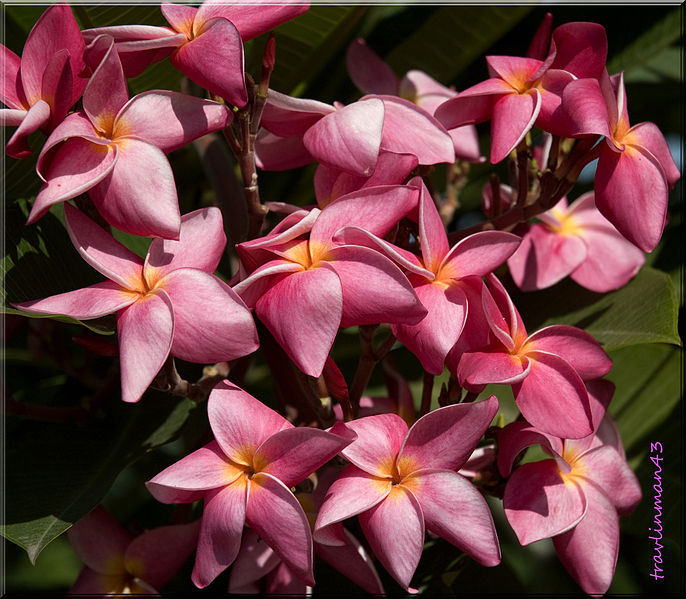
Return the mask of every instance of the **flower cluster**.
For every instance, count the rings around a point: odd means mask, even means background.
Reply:
[[[169,27],[115,26],[81,31],[67,5],[51,6],[31,30],[21,59],[3,46],[4,125],[18,125],[5,150],[15,159],[29,156],[28,135],[40,129],[47,135],[35,168],[44,183],[31,207],[29,226],[63,202],[65,228],[80,256],[107,280],[82,289],[14,305],[28,314],[64,315],[81,320],[116,314],[122,400],[137,403],[175,359],[202,364],[236,361],[261,349],[277,375],[290,365],[289,390],[281,414],[243,390],[230,374],[205,394],[211,439],[146,482],[149,493],[163,504],[203,502],[201,520],[130,536],[99,507],[74,526],[69,537],[86,567],[73,592],[151,592],[162,587],[197,545],[192,582],[203,589],[231,565],[229,591],[258,590],[257,581],[267,575],[269,592],[301,592],[315,584],[315,554],[371,593],[384,592],[375,561],[410,592],[428,530],[487,567],[501,562],[499,541],[485,494],[499,495],[496,487],[480,484],[479,472],[497,462],[506,516],[522,545],[551,536],[561,561],[587,594],[605,593],[612,581],[618,549],[618,518],[635,507],[641,494],[607,410],[614,388],[605,378],[613,363],[594,337],[576,327],[553,324],[530,334],[500,276],[505,264],[522,290],[543,289],[568,276],[597,293],[619,288],[633,277],[660,239],[665,222],[668,191],[680,176],[660,131],[650,122],[630,127],[622,75],[607,74],[605,29],[594,23],[569,23],[540,29],[527,57],[488,56],[489,78],[459,93],[414,70],[401,79],[360,39],[348,47],[347,63],[351,78],[366,95],[348,104],[291,97],[268,87],[275,47],[268,41],[259,83],[244,75],[243,44],[306,11],[297,1],[263,6],[207,0],[199,7],[162,4]],[[227,244],[222,213],[214,205],[181,214],[168,154],[203,135],[223,131],[238,157],[251,223],[246,238],[231,240],[239,260],[232,279],[215,274]],[[486,222],[472,230],[445,232],[452,215],[428,176],[435,166],[484,162],[474,124],[491,122],[490,163],[512,161],[512,187],[496,182],[483,190]],[[281,219],[268,231],[255,168],[285,170],[315,162],[312,206],[271,205]],[[416,412],[405,379],[385,360],[393,401],[363,397],[370,375],[397,341],[412,354],[425,372],[421,406]],[[126,79],[165,59],[205,91],[207,98],[152,89],[129,98]],[[331,356],[340,328],[359,327],[362,357],[350,387]],[[511,386],[520,415],[506,427],[492,425],[500,406],[497,397],[477,398],[489,384]],[[584,165],[598,158],[595,188],[568,207],[566,197]],[[153,239],[143,259],[113,238],[112,229]],[[520,451],[539,443],[552,459],[512,467]],[[432,410],[432,382],[447,369],[452,378]],[[387,332],[381,349],[375,349],[374,331]],[[544,132],[541,147],[532,147],[533,131]],[[599,548],[592,558],[585,549],[591,543]]]

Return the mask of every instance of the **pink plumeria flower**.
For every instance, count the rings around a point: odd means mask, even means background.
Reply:
[[[417,190],[406,186],[382,186],[365,189],[339,198],[321,211],[315,208],[308,212],[293,213],[285,220],[293,226],[281,226],[265,237],[240,244],[237,248],[249,276],[236,285],[235,289],[263,322],[296,365],[306,374],[316,377],[321,374],[338,330],[349,326],[387,322],[417,323],[426,313],[405,275],[391,260],[373,249],[334,241],[335,234],[346,225],[356,224],[379,236],[387,234],[403,216],[416,208]]]
[[[157,595],[184,564],[195,548],[201,521],[184,524],[164,526],[145,531],[137,537],[126,531],[102,506],[98,506],[68,529],[67,535],[74,552],[85,565],[76,581],[70,590],[70,594],[97,596],[131,594]]]
[[[164,503],[185,503],[204,498],[204,508],[192,581],[200,588],[207,586],[237,558],[245,523],[255,531],[305,584],[314,586],[312,567],[313,555],[312,535],[306,515],[290,489],[339,453],[350,440],[315,428],[295,427],[284,418],[238,387],[227,381],[221,381],[211,393],[207,405],[209,421],[216,440],[197,450],[161,472],[145,485],[156,499]]]
[[[116,228],[137,235],[179,239],[180,215],[173,173],[165,154],[170,152],[209,132],[223,128],[232,117],[226,107],[220,104],[170,91],[147,91],[129,100],[125,77],[111,38],[103,35],[94,41],[90,50],[103,57],[83,93],[83,110],[71,114],[55,129],[46,142],[38,160],[37,171],[45,183],[37,196],[27,222],[34,223],[53,205],[75,197],[87,191],[102,216]]]
[[[7,154],[15,158],[22,158],[32,154],[27,142],[27,136],[40,128],[49,134],[64,118],[81,95],[88,80],[78,77],[83,68],[84,41],[70,7],[61,3],[48,8],[38,20],[30,32],[23,50],[21,59],[4,45],[0,44],[0,62],[2,70],[2,83],[0,87],[0,99],[8,108],[0,110],[0,125],[19,127],[7,143]]]
[[[331,486],[320,509],[315,528],[315,537],[332,544],[331,526],[357,514],[364,533],[375,555],[399,584],[408,590],[423,549],[425,528],[455,545],[480,563],[491,567],[500,561],[499,544],[490,511],[483,497],[473,485],[457,472],[467,460],[497,412],[498,402],[494,395],[482,402],[447,406],[433,411],[419,419],[409,430],[406,423],[396,414],[383,414],[361,418],[345,424],[339,423],[332,429],[337,432],[347,429],[358,436],[341,454],[351,463]]]
[[[613,363],[598,342],[583,330],[568,325],[553,325],[528,335],[521,317],[501,283],[492,274],[488,278],[490,291],[483,294],[484,315],[491,329],[491,343],[478,351],[467,351],[461,355],[457,370],[458,379],[463,387],[478,392],[489,383],[512,385],[517,405],[525,419],[542,431],[565,438],[579,438],[592,434],[599,422],[598,411],[585,383],[600,378],[609,372]]]
[[[65,203],[65,222],[74,246],[85,260],[109,280],[82,289],[15,305],[19,309],[36,314],[62,314],[81,320],[96,318],[116,312],[121,370],[122,400],[136,403],[151,383],[170,354],[190,362],[209,363],[231,360],[252,353],[259,345],[253,318],[245,305],[231,288],[214,275],[226,243],[220,211],[216,208],[206,208],[189,213],[182,218],[179,241],[154,239],[144,260],[132,253],[71,205]]]
[[[478,123],[488,120],[492,121],[490,161],[495,164],[503,160],[513,151],[535,124],[545,130],[558,135],[566,135],[569,125],[565,113],[559,110],[562,100],[562,92],[568,84],[578,78],[600,76],[607,56],[607,41],[604,27],[594,23],[569,23],[556,28],[552,35],[551,49],[545,61],[532,58],[501,56],[488,56],[487,61],[491,78],[469,88],[441,105],[435,112],[436,118],[448,129],[472,123]]]
[[[505,513],[521,544],[525,545],[541,539],[552,537],[556,552],[565,567],[586,593],[593,595],[602,595],[608,590],[614,573],[619,547],[619,532],[618,515],[630,514],[641,499],[641,490],[639,482],[625,460],[621,442],[608,415],[597,432],[579,440],[562,439],[542,432],[524,422],[515,422],[504,428],[498,436],[498,464],[501,474],[509,478],[505,489],[504,502]],[[510,475],[514,459],[520,451],[533,444],[540,444],[544,451],[553,458],[521,465]]]
[[[593,191],[582,195],[569,208],[565,197],[550,210],[536,217],[543,223],[531,225],[524,233],[520,247],[507,261],[513,280],[521,290],[527,291],[548,288],[569,275],[580,286],[601,293],[617,289],[629,282],[645,262],[645,256],[643,252],[623,237],[616,229],[597,209]]]
[[[127,77],[137,76],[151,63],[161,60],[171,54],[171,63],[185,75],[210,92],[223,98],[237,107],[243,107],[247,101],[247,93],[245,85],[243,43],[305,12],[310,7],[308,2],[282,2],[278,5],[262,5],[246,2],[225,2],[221,0],[206,0],[199,8],[163,2],[160,9],[172,28],[142,25],[114,26],[85,30],[82,35],[88,43],[103,34],[113,36]]]
[[[368,47],[363,39],[356,39],[347,47],[346,62],[348,73],[355,84],[364,94],[396,95],[412,102],[432,115],[440,104],[455,96],[457,92],[442,85],[423,71],[410,70],[400,79],[384,61],[372,50]],[[453,141],[456,158],[470,162],[481,162],[486,159],[481,156],[476,128],[472,125],[450,129],[449,133]]]
[[[656,246],[662,234],[666,218],[669,189],[679,180],[680,174],[662,134],[654,123],[644,122],[631,127],[629,123],[623,73],[610,78],[605,70],[599,81],[581,80],[576,82],[563,94],[563,105],[574,123],[571,135],[578,136],[593,134],[606,136],[599,155],[594,184],[595,198],[598,209],[618,230],[622,235],[645,252],[651,252]]]

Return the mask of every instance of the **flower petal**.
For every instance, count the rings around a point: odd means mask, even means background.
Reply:
[[[444,226],[434,202],[426,186],[421,178],[415,177],[408,184],[419,189],[419,222],[419,237],[423,262],[426,268],[436,273],[443,259],[450,250]]]
[[[500,78],[491,78],[464,90],[441,104],[435,111],[434,116],[448,130],[467,125],[480,123],[491,118],[495,104],[504,96],[513,94],[513,88]]]
[[[526,357],[522,357],[508,353],[507,352],[465,352],[460,359],[457,372],[458,378],[462,385],[475,386],[490,384],[515,384],[521,382],[528,374],[530,370],[530,362]]]
[[[119,574],[111,575],[102,574],[84,566],[75,582],[69,590],[69,594],[82,595],[91,595],[100,596],[113,595],[121,591],[123,580],[123,575]]]
[[[670,150],[663,135],[657,126],[653,123],[647,122],[637,124],[629,130],[628,134],[635,145],[639,145],[646,149],[657,159],[664,171],[668,183],[671,188],[679,179],[681,175],[679,169],[675,163]]]
[[[229,580],[229,593],[249,593],[253,584],[257,583],[260,579],[282,563],[280,559],[268,545],[260,540],[256,532],[248,527],[244,533],[240,551],[234,563]],[[259,586],[252,592],[259,593]]]
[[[12,109],[25,110],[24,100],[20,96],[24,96],[20,76],[21,59],[11,50],[2,44],[0,44],[0,63],[4,66],[0,73],[0,101]]]
[[[352,81],[362,93],[387,94],[392,95],[397,94],[400,81],[388,64],[383,61],[372,49],[367,46],[364,40],[358,38],[349,44],[346,54],[346,65],[348,73]]]
[[[467,276],[476,276],[481,277],[492,272],[507,260],[518,247],[521,240],[517,235],[501,231],[484,231],[470,235],[456,244],[445,257],[441,266],[442,276],[451,276],[455,278],[463,278]]]
[[[50,119],[51,111],[49,104],[41,99],[36,102],[25,114],[18,127],[7,143],[6,147],[6,151],[9,156],[19,159],[29,156],[32,152],[27,140],[29,135],[48,124]]]
[[[296,137],[301,138],[307,131],[325,115],[335,112],[335,108],[331,105],[316,100],[297,98],[269,89],[266,102],[260,124],[269,132],[282,138]]]
[[[494,164],[501,162],[511,153],[530,130],[537,118],[541,107],[541,94],[537,89],[533,89],[534,93],[516,94],[509,94],[502,97],[495,105],[493,109],[490,161]]]
[[[521,451],[532,445],[539,445],[557,460],[562,460],[561,453],[563,449],[562,441],[558,438],[541,432],[522,420],[518,420],[509,424],[498,431],[498,454],[497,463],[500,474],[504,477],[509,477],[515,459]],[[563,470],[570,471],[568,464]]]

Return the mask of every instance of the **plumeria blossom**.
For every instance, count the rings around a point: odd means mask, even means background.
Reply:
[[[109,280],[88,287],[39,300],[16,304],[17,308],[33,314],[62,314],[81,320],[95,318],[116,312],[121,370],[122,399],[127,402],[137,402],[171,354],[189,362],[208,363],[231,360],[252,353],[258,346],[257,332],[250,312],[232,289],[213,274],[217,267],[226,243],[219,208],[205,208],[186,214],[181,220],[180,241],[154,239],[144,261],[120,244],[76,208],[65,203],[65,221],[70,237],[79,254]]]
[[[115,26],[90,29],[83,32],[84,39],[90,42],[104,33],[113,37],[127,77],[137,76],[151,63],[161,60],[171,54],[171,63],[185,75],[204,88],[238,107],[244,106],[248,99],[245,85],[243,43],[305,12],[310,7],[308,2],[282,2],[278,5],[260,5],[244,1],[227,3],[221,0],[206,0],[199,8],[171,3],[162,3],[161,9],[171,28],[141,25]]]
[[[594,183],[595,198],[598,209],[618,230],[627,239],[646,252],[651,252],[657,245],[665,225],[669,190],[681,176],[665,140],[655,123],[645,122],[630,127],[623,75],[610,77],[605,70],[599,80],[579,80],[564,93],[565,106],[574,124],[571,133],[575,136],[595,134],[605,136],[605,141],[601,143]]]
[[[269,546],[261,542],[254,531],[248,530],[244,536],[241,549],[232,569],[229,587],[229,593],[257,593],[261,591],[258,581],[266,576],[266,594],[291,594],[305,596],[312,591],[289,571],[288,567]],[[372,559],[352,533],[339,522],[336,526],[336,537],[343,543],[339,545],[328,545],[314,540],[314,555],[343,574],[371,595],[384,595],[384,589],[373,563]],[[326,467],[317,474],[316,488],[311,492],[296,492],[295,496],[303,508],[311,527],[313,528],[321,505],[331,484],[339,473],[335,467]]]
[[[180,215],[174,178],[166,154],[209,132],[223,128],[231,120],[231,113],[221,104],[169,91],[156,90],[144,92],[129,100],[126,81],[111,37],[101,36],[92,43],[89,51],[102,56],[102,60],[90,79],[83,95],[83,109],[68,116],[53,132],[47,140],[39,157],[37,171],[45,183],[37,195],[27,223],[36,222],[52,205],[75,197],[87,191],[102,216],[115,227],[131,234],[179,239]]]
[[[467,460],[496,413],[499,405],[494,395],[479,403],[452,405],[437,409],[420,418],[409,430],[406,423],[396,414],[381,414],[336,424],[332,430],[343,435],[345,430],[354,432],[358,437],[340,453],[351,463],[331,486],[320,509],[314,532],[315,538],[330,544],[336,544],[336,535],[331,533],[331,526],[357,515],[364,533],[375,555],[399,584],[408,590],[423,549],[425,528],[455,545],[483,565],[492,566],[500,562],[500,550],[490,511],[482,495],[469,481],[456,472]]]
[[[423,71],[409,70],[400,80],[389,66],[361,39],[356,39],[349,45],[346,55],[346,64],[349,75],[357,87],[366,94],[396,95],[412,102],[432,115],[440,104],[457,95],[456,91],[442,85]],[[476,128],[471,124],[448,131],[453,140],[456,157],[469,162],[481,162],[485,159],[481,156]]]
[[[227,381],[221,381],[211,393],[207,405],[209,422],[216,439],[170,466],[145,484],[156,499],[164,503],[185,503],[204,498],[204,508],[192,581],[200,588],[207,586],[237,558],[245,523],[262,538],[298,579],[308,586],[314,586],[312,533],[306,515],[290,489],[340,452],[351,441],[335,434],[309,427],[295,427],[284,418],[244,391]]]
[[[645,261],[644,253],[623,237],[616,229],[597,209],[593,191],[579,197],[569,208],[565,197],[555,207],[537,217],[542,223],[530,225],[524,234],[519,248],[507,261],[513,279],[519,288],[525,291],[548,288],[569,275],[579,285],[596,292],[603,293],[623,286],[636,274]]]
[[[146,531],[136,537],[123,528],[102,506],[97,506],[72,526],[67,533],[71,545],[77,555],[85,565],[76,581],[70,590],[70,594],[80,594],[94,596],[133,594],[156,595],[178,571],[192,553],[197,543],[200,521],[183,524],[164,526]]]
[[[521,544],[525,545],[541,539],[552,537],[556,552],[565,567],[587,594],[603,595],[610,585],[614,573],[619,547],[619,532],[618,515],[630,514],[641,499],[641,490],[639,482],[625,460],[620,441],[610,417],[606,416],[598,431],[582,439],[574,440],[560,438],[542,432],[524,422],[515,422],[504,428],[498,436],[498,464],[501,474],[509,478],[505,489],[504,502],[505,513]],[[521,465],[510,474],[515,457],[524,449],[537,443],[553,458]]]
[[[335,234],[344,226],[359,225],[371,234],[382,236],[389,232],[402,217],[416,209],[417,189],[405,186],[380,186],[366,189],[339,198],[321,211],[315,208],[308,212],[292,213],[286,221],[292,226],[281,226],[265,237],[239,244],[237,248],[248,276],[233,288],[256,313],[296,365],[306,374],[317,377],[321,374],[339,327],[386,322],[417,323],[426,313],[405,275],[391,260],[373,249],[334,241]]]
[[[490,292],[483,294],[483,311],[491,330],[491,343],[480,350],[464,352],[458,361],[457,376],[462,386],[475,391],[481,391],[485,385],[491,383],[512,385],[517,405],[525,419],[543,432],[566,438],[580,438],[589,435],[597,428],[600,418],[585,383],[602,377],[609,372],[612,362],[598,342],[583,330],[567,325],[552,325],[528,336],[521,317],[501,283],[492,275],[488,277]]]
[[[19,127],[7,143],[7,154],[15,158],[23,158],[31,154],[26,138],[35,131],[41,129],[49,133],[64,119],[68,111],[81,96],[87,81],[79,76],[83,68],[84,41],[70,7],[64,4],[57,4],[47,9],[32,28],[24,47],[21,59],[4,45],[0,44],[0,63],[2,67],[2,83],[0,87],[0,99],[8,108],[0,110],[0,125]]]
[[[599,77],[604,67],[607,54],[607,41],[604,27],[593,23],[569,23],[558,27],[553,31],[550,51],[545,61],[532,58],[501,56],[488,56],[487,61],[491,78],[467,89],[442,104],[435,112],[436,118],[448,129],[472,123],[478,123],[491,120],[491,140],[490,161],[495,164],[501,161],[513,151],[535,124],[545,130],[558,135],[566,135],[570,126],[564,111],[560,110],[563,91],[569,83],[579,78]]]

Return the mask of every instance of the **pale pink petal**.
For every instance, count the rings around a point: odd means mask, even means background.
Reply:
[[[302,142],[315,159],[329,166],[360,175],[369,176],[375,168],[381,144],[384,121],[384,103],[376,98],[353,103],[325,116],[310,127],[304,135]]]
[[[436,109],[434,116],[445,128],[449,130],[466,125],[476,124],[490,119],[495,105],[503,96],[515,93],[513,88],[500,78],[492,78],[475,85],[459,93],[454,97],[444,102]]]
[[[252,467],[254,454],[262,443],[273,434],[293,426],[286,419],[240,388],[224,379],[216,385],[210,394],[207,408],[210,425],[217,440],[225,454],[235,462]]]
[[[298,427],[280,431],[263,442],[255,453],[253,460],[254,467],[260,471],[267,473],[278,479],[288,487],[293,487],[334,457],[345,447],[349,444],[350,440],[322,430],[308,427]]]
[[[246,518],[246,504],[248,500],[248,478],[241,477],[232,484],[225,487],[208,492],[205,500],[194,568],[192,574],[192,581],[200,589],[208,585],[234,561],[239,551],[243,529]]]
[[[568,235],[561,235],[544,225],[533,225],[524,236],[521,244],[517,250],[508,260],[508,266],[513,279],[519,288],[525,291],[544,289],[553,285],[570,274],[583,263],[587,256],[587,246],[580,237]]]
[[[271,133],[265,128],[259,128],[255,144],[256,158],[256,164],[260,169],[280,171],[287,170],[304,166],[315,160],[305,147],[301,137],[297,136],[289,137],[280,137]]]
[[[346,468],[328,489],[326,496],[319,510],[314,529],[315,541],[320,542],[328,541],[329,537],[327,527],[364,512],[382,501],[390,492],[393,486],[391,478],[382,478],[371,475],[351,464]],[[337,544],[344,545],[344,539]]]
[[[346,65],[348,73],[353,82],[362,93],[387,94],[391,95],[397,94],[399,86],[399,79],[388,65],[370,48],[366,44],[364,40],[358,38],[349,44],[346,54]]]
[[[274,285],[256,303],[256,314],[267,327],[281,346],[300,369],[306,374],[317,377],[321,374],[326,359],[332,346],[341,321],[343,299],[340,280],[331,266],[323,262],[321,267],[289,275]]]
[[[426,372],[437,375],[442,373],[446,356],[457,341],[462,331],[467,315],[467,298],[458,283],[445,288],[443,283],[437,284],[427,282],[423,284],[415,284],[414,290],[419,300],[428,312],[424,318],[416,324],[394,324],[391,329],[398,340],[417,356]]]
[[[566,325],[553,325],[537,331],[528,338],[526,352],[531,348],[540,351],[552,353],[564,359],[578,374],[584,380],[588,380],[602,377],[608,373],[612,366],[612,362],[600,345],[592,336],[581,329]]]
[[[455,278],[462,278],[468,276],[477,276],[481,277],[492,272],[507,260],[518,247],[521,241],[518,235],[501,231],[484,231],[470,235],[456,244],[445,257],[441,266],[444,276],[451,276]]]
[[[234,25],[224,18],[214,18],[203,22],[200,30],[195,32],[195,38],[181,46],[171,54],[171,63],[193,81],[212,93],[221,97],[231,104],[241,108],[247,101],[247,93],[245,85],[243,46],[240,35]]]
[[[297,98],[269,89],[263,114],[260,122],[262,126],[274,135],[284,138],[295,136],[302,137],[307,131],[311,127],[323,117],[335,111],[333,106],[316,100]]]
[[[547,452],[557,459],[562,459],[560,455],[563,449],[561,440],[538,430],[522,420],[518,420],[509,424],[498,432],[498,454],[497,463],[500,474],[505,478],[510,475],[514,461],[521,451],[532,445],[540,445]],[[569,465],[564,470],[570,471]]]
[[[0,126],[18,126],[21,124],[27,113],[27,111],[23,109],[10,109],[0,108]]]
[[[0,101],[10,108],[25,110],[25,102],[23,98],[23,90],[20,78],[20,73],[21,59],[11,50],[2,44],[0,44],[0,63],[4,66],[0,72]]]
[[[460,360],[457,373],[458,378],[462,385],[476,386],[488,384],[515,384],[521,382],[530,372],[530,361],[526,358],[503,352],[468,352],[463,354]]]
[[[420,505],[412,493],[402,485],[396,485],[385,499],[370,509],[359,515],[360,524],[374,554],[397,582],[407,590],[420,559],[424,542],[424,520]]]
[[[50,106],[43,100],[38,100],[25,114],[18,127],[7,143],[6,147],[6,151],[9,156],[19,159],[29,156],[32,152],[28,144],[27,137],[31,134],[45,126],[50,121],[51,110]]]
[[[129,573],[143,580],[153,588],[162,589],[184,564],[196,547],[201,522],[198,520],[190,523],[164,526],[145,531],[133,540],[126,550],[125,555],[125,562]]]
[[[309,523],[302,508],[293,494],[281,481],[264,472],[258,472],[250,480],[246,517],[246,521],[288,566],[297,577],[310,586],[314,586],[313,569],[313,542]]]
[[[88,287],[56,295],[44,299],[12,304],[16,308],[32,314],[56,314],[69,316],[78,320],[86,320],[96,318],[113,313],[126,307],[136,301],[138,294],[125,291],[116,283],[106,281]]]
[[[490,510],[483,496],[472,483],[456,472],[445,470],[421,469],[402,481],[402,485],[410,489],[420,504],[427,529],[455,545],[481,564],[487,566],[495,566],[500,562],[501,554],[497,536]]]
[[[146,487],[151,494],[159,501],[166,503],[173,503],[182,502],[173,496],[176,491],[198,491],[202,492],[223,487],[235,481],[243,473],[238,467],[230,462],[217,441],[212,441],[171,465],[147,482]]]
[[[490,160],[495,165],[505,159],[516,147],[530,130],[537,118],[541,107],[541,94],[537,89],[533,89],[534,93],[516,94],[508,94],[501,98],[495,105],[493,109]]]
[[[357,438],[341,452],[344,457],[356,466],[377,477],[394,477],[396,458],[400,450],[408,430],[406,422],[396,414],[380,414],[362,418],[358,418],[345,424],[346,428],[352,430],[357,434]]]
[[[152,275],[149,269],[154,269],[159,276],[163,276],[176,269],[183,268],[191,268],[200,269],[212,275],[216,270],[226,245],[226,236],[224,232],[221,211],[215,206],[196,210],[182,216],[179,240],[175,241],[158,238],[152,241],[145,262],[145,276],[149,279]]]
[[[343,307],[340,326],[344,328],[348,326],[383,323],[416,323],[425,317],[426,311],[407,278],[398,267],[387,258],[375,251],[364,247],[340,246],[328,251],[326,257],[339,277],[342,289]]]
[[[589,435],[593,430],[592,416],[586,388],[576,372],[565,360],[556,355],[540,351],[533,351],[526,354],[531,364],[530,371],[524,380],[513,387],[517,404],[525,419],[540,430],[562,438],[580,438]]]
[[[520,465],[508,479],[503,500],[506,517],[514,530],[520,543],[524,545],[568,531],[583,518],[587,508],[587,500],[580,486],[573,480],[563,480],[555,461],[548,459]]]
[[[453,89],[447,88],[441,84],[424,72],[419,70],[414,69],[407,72],[401,81],[398,95],[413,102],[432,115],[438,106],[448,99],[454,97],[458,93]]]
[[[117,137],[132,136],[156,146],[164,152],[168,153],[189,143],[200,136],[224,128],[232,120],[232,115],[225,106],[215,102],[171,91],[154,90],[144,92],[136,96],[118,113],[114,126],[114,132]]]
[[[657,159],[664,171],[665,175],[670,187],[674,185],[679,179],[681,175],[679,169],[675,163],[668,146],[663,135],[657,126],[653,123],[647,122],[643,122],[631,128],[627,134],[635,145],[639,145],[646,149]]]
[[[197,8],[190,6],[175,4],[168,2],[163,2],[160,7],[162,13],[174,30],[188,34],[192,34],[193,26],[198,10]]]
[[[98,505],[75,523],[67,532],[70,544],[79,558],[86,566],[99,573],[109,575],[124,575],[124,554],[127,547],[134,537],[119,524],[102,506]]]
[[[240,551],[234,563],[229,581],[229,593],[259,593],[259,587],[251,591],[251,586],[282,563],[280,559],[268,545],[260,540],[256,532],[248,527],[244,533]]]
[[[478,133],[474,125],[465,125],[460,127],[449,129],[448,132],[453,142],[456,158],[462,160],[473,163],[482,163],[487,159],[481,154]]]
[[[432,468],[456,471],[464,464],[469,457],[494,417],[498,409],[498,400],[492,395],[487,400],[474,403],[450,405],[433,410],[418,420],[410,429],[398,456],[397,467],[401,476],[406,476],[419,469]]]
[[[150,144],[133,138],[117,140],[119,154],[115,165],[106,178],[91,189],[89,193],[99,212],[111,224],[122,231],[141,236],[156,236],[177,239],[179,234],[180,216],[174,179],[170,165],[162,151]]]
[[[586,514],[579,524],[571,530],[553,538],[553,544],[560,560],[568,571],[587,594],[601,596],[608,590],[614,574],[619,547],[619,525],[616,512],[608,498],[591,484],[586,484],[584,490],[588,503]],[[589,547],[593,547],[593,551],[589,551]]]
[[[92,189],[111,174],[119,158],[119,151],[117,146],[113,144],[103,145],[79,138],[69,138],[57,150],[45,176],[47,182],[41,189],[37,196],[26,224],[31,224],[43,216],[52,205],[75,197]]]
[[[137,402],[158,373],[170,353],[174,327],[174,320],[172,303],[165,291],[159,290],[148,294],[126,308],[117,313],[117,328],[119,340],[122,390],[122,399],[126,402]]]

